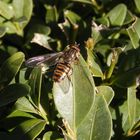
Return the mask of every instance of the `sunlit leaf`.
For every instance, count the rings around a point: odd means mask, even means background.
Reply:
[[[133,87],[128,88],[127,97],[128,111],[129,123],[130,129],[131,129],[135,122],[136,114],[136,87],[135,86]]]
[[[23,23],[22,28],[25,27],[25,26],[30,19],[32,14],[33,6],[33,1],[31,0],[19,0],[21,1],[17,0],[13,0],[12,4],[15,12],[15,15],[14,15],[16,19],[23,17],[26,17],[27,21]]]
[[[26,112],[37,113],[37,111],[33,106],[30,101],[29,103],[29,101],[30,100],[25,97],[21,97],[23,98],[20,98],[16,101],[15,106],[16,109],[22,111]]]
[[[13,17],[14,16],[14,12],[13,7],[9,4],[5,3],[7,2],[0,1],[0,15],[1,15],[7,19],[9,19]]]
[[[139,28],[140,24],[140,20],[138,17],[133,25],[132,23],[132,27],[131,25],[127,30],[129,36],[133,46],[135,49],[139,47],[140,35],[140,29]]]
[[[17,23],[15,23],[7,21],[7,22],[4,23],[3,26],[4,27],[6,28],[6,32],[9,34],[12,34],[17,33],[19,35],[23,35],[23,31],[20,27],[19,29],[19,24]]]
[[[55,6],[45,5],[46,10],[46,12],[47,10],[46,15],[45,19],[46,17],[46,23],[57,22],[58,18],[58,15],[57,10]]]
[[[77,135],[78,139],[99,140],[109,140],[111,136],[112,123],[111,116],[109,111],[108,106],[106,102],[101,94],[97,94],[95,99],[95,103],[93,104],[91,109],[87,116],[79,126],[77,131]],[[106,127],[103,127],[104,126]]]
[[[61,115],[68,123],[73,131],[75,131],[83,120],[84,120],[90,110],[91,107],[94,101],[95,88],[94,83],[92,79],[91,75],[87,66],[85,62],[81,56],[77,65],[76,63],[73,67],[72,84],[69,89],[69,91],[70,92],[66,93],[60,88],[59,83],[54,83],[53,91],[55,103],[56,107]]]
[[[5,35],[6,31],[6,28],[4,27],[0,27],[0,38]]]
[[[96,59],[92,52],[88,49],[87,48],[87,53],[88,57],[87,58],[87,62],[89,66],[90,70],[91,69],[93,76],[98,77],[99,77],[103,78],[103,74],[100,67],[96,61]]]
[[[137,10],[140,12],[140,1],[138,0],[134,0]]]
[[[97,94],[102,94],[106,101],[108,105],[109,105],[112,100],[114,96],[114,92],[112,88],[108,86],[98,86],[97,89]]]
[[[124,4],[120,4],[118,5],[109,12],[108,15],[107,15],[112,25],[116,25],[120,26],[123,25],[124,20],[125,20],[127,9],[127,8]]]

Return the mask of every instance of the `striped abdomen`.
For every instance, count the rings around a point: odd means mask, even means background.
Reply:
[[[59,82],[65,78],[66,76],[70,76],[71,74],[71,70],[72,72],[71,67],[69,63],[59,62],[61,63],[58,63],[56,67],[54,72],[53,79],[55,82]]]

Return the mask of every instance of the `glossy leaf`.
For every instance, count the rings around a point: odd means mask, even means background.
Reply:
[[[100,67],[96,61],[96,59],[92,52],[90,51],[92,50],[87,49],[87,54],[88,58],[87,56],[87,62],[91,71],[92,71],[93,76],[98,77],[99,77],[103,78],[103,74]]]
[[[111,23],[111,25],[116,25],[120,26],[124,24],[123,23],[125,19],[127,11],[127,7],[123,4],[120,4],[118,5],[111,10],[108,14],[109,15],[107,15]]]
[[[21,1],[17,0],[13,0],[12,4],[15,12],[15,16],[14,14],[15,18],[19,19],[17,18],[25,17],[26,19],[26,23],[25,21],[22,25],[22,28],[24,28],[26,24],[27,24],[31,17],[33,8],[33,1],[31,0],[19,0]]]
[[[4,27],[0,27],[0,38],[4,36],[6,32],[6,28]]]
[[[23,98],[20,98],[16,101],[15,106],[16,109],[21,111],[26,112],[37,113],[37,111],[31,103],[31,102],[28,101],[30,100],[25,97],[21,97]]]
[[[7,85],[15,76],[19,70],[24,60],[24,54],[21,52],[17,52],[19,53],[16,53],[6,60],[1,67],[0,74],[0,79],[1,83],[4,83],[2,84]]]
[[[97,94],[95,99],[95,103],[93,103],[92,107],[89,112],[87,116],[79,126],[77,132],[77,139],[100,140],[109,140],[111,138],[112,124],[111,116],[109,111],[108,106],[102,94]],[[110,95],[108,95],[108,98],[113,98]],[[106,127],[103,127],[104,126]]]
[[[71,24],[72,22],[73,26],[74,24],[79,23],[77,22],[81,20],[80,16],[79,16],[73,12],[68,10],[66,11],[65,12],[66,19],[67,17]]]
[[[58,18],[58,15],[57,10],[55,6],[45,5],[46,11],[47,9],[46,16],[46,23],[57,22]]]
[[[29,94],[30,90],[29,86],[21,84],[12,84],[6,87],[2,90],[1,89],[0,98],[0,106],[3,106],[15,101],[19,98],[23,96],[27,96],[25,95]]]
[[[87,66],[85,62],[82,57],[80,57],[78,63],[73,66],[72,82],[69,89],[68,93],[65,93],[61,88],[59,85],[59,83],[54,83],[53,91],[54,99],[56,107],[61,115],[68,123],[73,131],[75,131],[77,128],[87,115],[88,111],[89,112],[92,105],[94,101],[95,88],[94,83],[92,79],[91,75]]]
[[[118,128],[120,127],[124,129],[122,130],[121,128],[118,132],[121,134],[123,130],[124,136],[124,134],[128,136],[132,136],[138,133],[140,131],[137,129],[133,129],[136,125],[140,119],[140,113],[139,106],[140,108],[140,103],[138,99],[136,99],[136,88],[135,86],[133,87],[128,88],[127,93],[127,101],[125,101],[121,106],[120,105],[118,109],[114,110],[112,114],[114,114],[115,118],[113,117],[114,120],[116,120],[120,118],[121,118],[122,123],[121,121],[121,124],[123,125],[120,126],[119,122],[116,122],[116,127]],[[114,133],[117,135],[117,132]]]
[[[37,106],[39,106],[41,93],[41,89],[42,77],[42,72],[41,67],[35,67],[32,72],[30,76],[29,83],[29,84],[31,87],[31,95],[32,99]]]
[[[130,127],[129,126],[130,130],[133,126],[135,122],[136,114],[136,87],[135,86],[133,87],[128,88],[127,94],[127,98],[128,112],[129,125]]]
[[[135,49],[139,47],[140,35],[140,28],[139,30],[140,23],[140,19],[138,19],[140,18],[136,19],[135,23],[127,29],[127,31],[133,46]]]
[[[4,129],[11,131],[10,132],[17,126],[23,122],[29,120],[29,119],[33,119],[36,117],[34,116],[30,113],[23,112],[18,110],[15,110],[12,112],[2,120],[1,121],[2,125],[3,124]]]
[[[108,105],[109,105],[112,100],[114,96],[114,92],[112,88],[108,86],[98,86],[97,89],[97,94],[102,94]]]
[[[7,19],[11,19],[14,15],[14,11],[12,6],[11,5],[6,3],[7,2],[0,1],[0,15]]]
[[[19,35],[23,35],[23,31],[21,28],[20,29],[18,24],[7,21],[7,22],[4,23],[3,26],[4,27],[6,28],[6,32],[9,34],[12,34],[17,33]]]
[[[138,0],[134,0],[137,10],[140,12],[140,1]]]
[[[50,131],[51,132],[46,132],[44,135],[42,140],[55,140],[53,139],[58,140],[64,140],[62,137],[61,139],[59,134],[58,136],[58,133]]]
[[[22,121],[23,122],[22,118],[26,118],[27,120],[30,119],[34,119],[35,117],[33,114],[29,113],[19,110],[15,110],[9,114],[9,115],[5,118],[10,120],[13,121],[14,124],[14,121],[17,119],[15,118],[20,118]]]
[[[41,132],[44,128],[46,124],[44,120],[38,119],[31,119],[29,120],[28,120],[22,123],[18,126],[12,131],[12,138],[20,139],[21,140],[26,140],[24,139],[28,140],[35,139]]]

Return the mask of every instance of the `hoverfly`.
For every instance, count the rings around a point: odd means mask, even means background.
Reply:
[[[26,66],[29,67],[44,66],[44,65],[48,67],[51,66],[56,65],[53,76],[53,81],[56,82],[60,83],[65,79],[69,79],[69,78],[72,73],[72,71],[71,64],[77,60],[78,60],[79,54],[80,56],[80,52],[79,45],[77,44],[73,44],[75,45],[70,45],[69,48],[61,52],[48,54],[38,56],[34,57],[28,59],[25,63]]]

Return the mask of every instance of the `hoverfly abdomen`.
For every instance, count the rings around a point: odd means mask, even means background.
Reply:
[[[71,67],[69,63],[59,62],[61,63],[58,63],[54,71],[53,80],[56,82],[61,82],[66,76],[70,76],[71,74]]]

